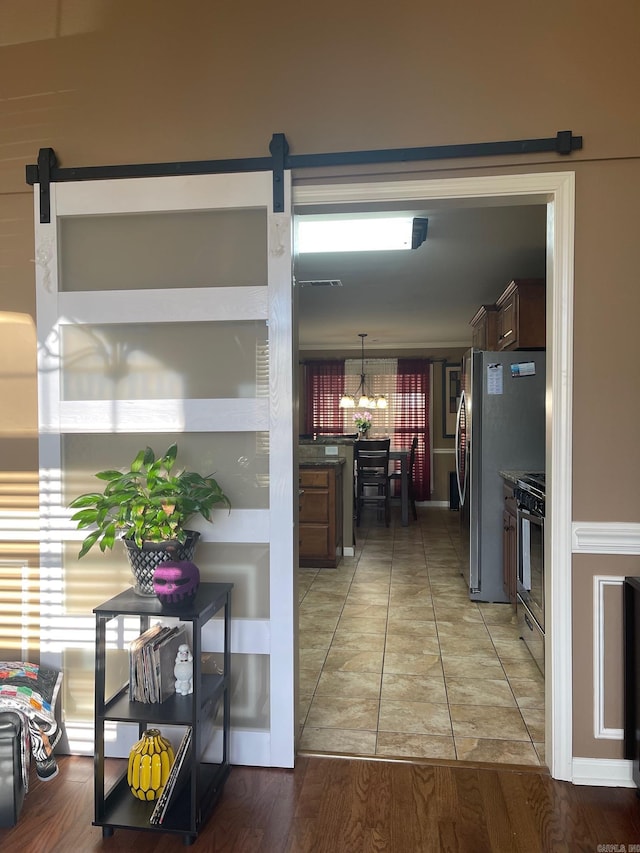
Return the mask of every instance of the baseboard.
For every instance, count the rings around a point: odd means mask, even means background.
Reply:
[[[344,546],[342,550],[343,554],[343,556],[347,557],[351,557],[355,556],[355,548],[352,546]]]
[[[633,762],[628,760],[572,758],[572,784],[611,787],[636,787],[632,775]]]

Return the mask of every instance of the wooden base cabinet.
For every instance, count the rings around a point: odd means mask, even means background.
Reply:
[[[192,843],[222,793],[230,768],[228,751],[230,710],[230,612],[232,584],[201,583],[192,604],[163,606],[157,598],[138,596],[131,588],[94,609],[96,620],[94,787],[95,817],[92,825],[102,827],[103,838],[112,835],[116,828],[134,829],[179,834],[187,845]],[[122,620],[115,627],[108,624],[118,617],[138,617],[140,634],[152,624],[168,619],[191,625],[192,635],[190,643],[193,659],[193,692],[187,695],[173,694],[162,703],[130,702],[128,682],[118,687],[113,695],[106,696],[107,672],[107,633],[117,629],[122,630]],[[108,789],[105,783],[105,730],[116,723],[134,723],[140,737],[148,727],[177,726],[181,731],[190,726],[192,731],[191,744],[185,758],[187,768],[186,779],[171,801],[162,825],[149,822],[157,801],[141,801],[133,795],[127,783],[127,763],[124,759],[120,775]],[[202,673],[202,627],[217,614],[222,614],[224,630],[224,650],[220,657],[223,673]],[[219,742],[219,753],[214,762],[204,754],[214,739]]]
[[[516,608],[517,598],[517,509],[512,486],[505,483],[504,488],[503,533],[503,589],[514,609]]]
[[[343,535],[343,464],[336,463],[328,465],[300,465],[300,472],[299,557],[299,564],[303,567],[336,567],[342,555]]]

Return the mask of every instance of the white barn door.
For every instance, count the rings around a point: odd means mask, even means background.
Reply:
[[[196,556],[203,580],[234,582],[232,614],[232,679],[230,759],[232,763],[288,767],[294,765],[295,575],[297,552],[294,531],[297,503],[294,430],[294,339],[292,319],[290,176],[286,174],[285,213],[273,213],[271,172],[241,174],[124,179],[51,184],[51,224],[39,224],[39,186],[35,185],[41,509],[42,661],[63,668],[63,715],[69,751],[93,753],[94,608],[132,583],[122,545],[103,555],[96,548],[80,561],[77,554],[82,534],[74,529],[67,506],[75,495],[95,488],[95,471],[127,466],[139,449],[149,445],[160,454],[174,441],[178,442],[178,465],[215,476],[232,501],[232,511],[216,511],[213,524],[194,523],[203,535]],[[115,681],[126,671],[128,642],[136,631],[124,621],[109,637],[110,672]],[[219,621],[212,621],[202,643],[215,656],[223,644]],[[109,752],[126,756],[132,739],[115,726]]]

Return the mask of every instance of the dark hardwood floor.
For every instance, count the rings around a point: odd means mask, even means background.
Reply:
[[[585,787],[552,780],[544,769],[525,769],[502,765],[484,766],[453,762],[416,763],[306,756],[300,756],[294,771],[241,767],[233,768],[222,797],[196,842],[188,850],[233,853],[373,853],[381,850],[396,853],[437,853],[444,851],[471,853],[563,853],[629,850],[640,843],[640,802],[634,789]],[[93,827],[93,762],[89,758],[61,757],[59,777],[44,784],[34,774],[17,826],[0,830],[1,853],[90,853],[96,851],[163,853],[185,849],[181,836],[122,830],[103,840],[101,828]]]

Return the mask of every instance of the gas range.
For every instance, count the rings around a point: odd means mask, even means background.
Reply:
[[[531,493],[536,497],[544,499],[545,495],[545,472],[535,472],[533,473],[525,473],[517,480],[517,486],[522,489]]]
[[[545,514],[545,472],[533,472],[531,473],[524,473],[517,481],[517,486],[514,492],[514,496],[518,505],[543,518]]]

